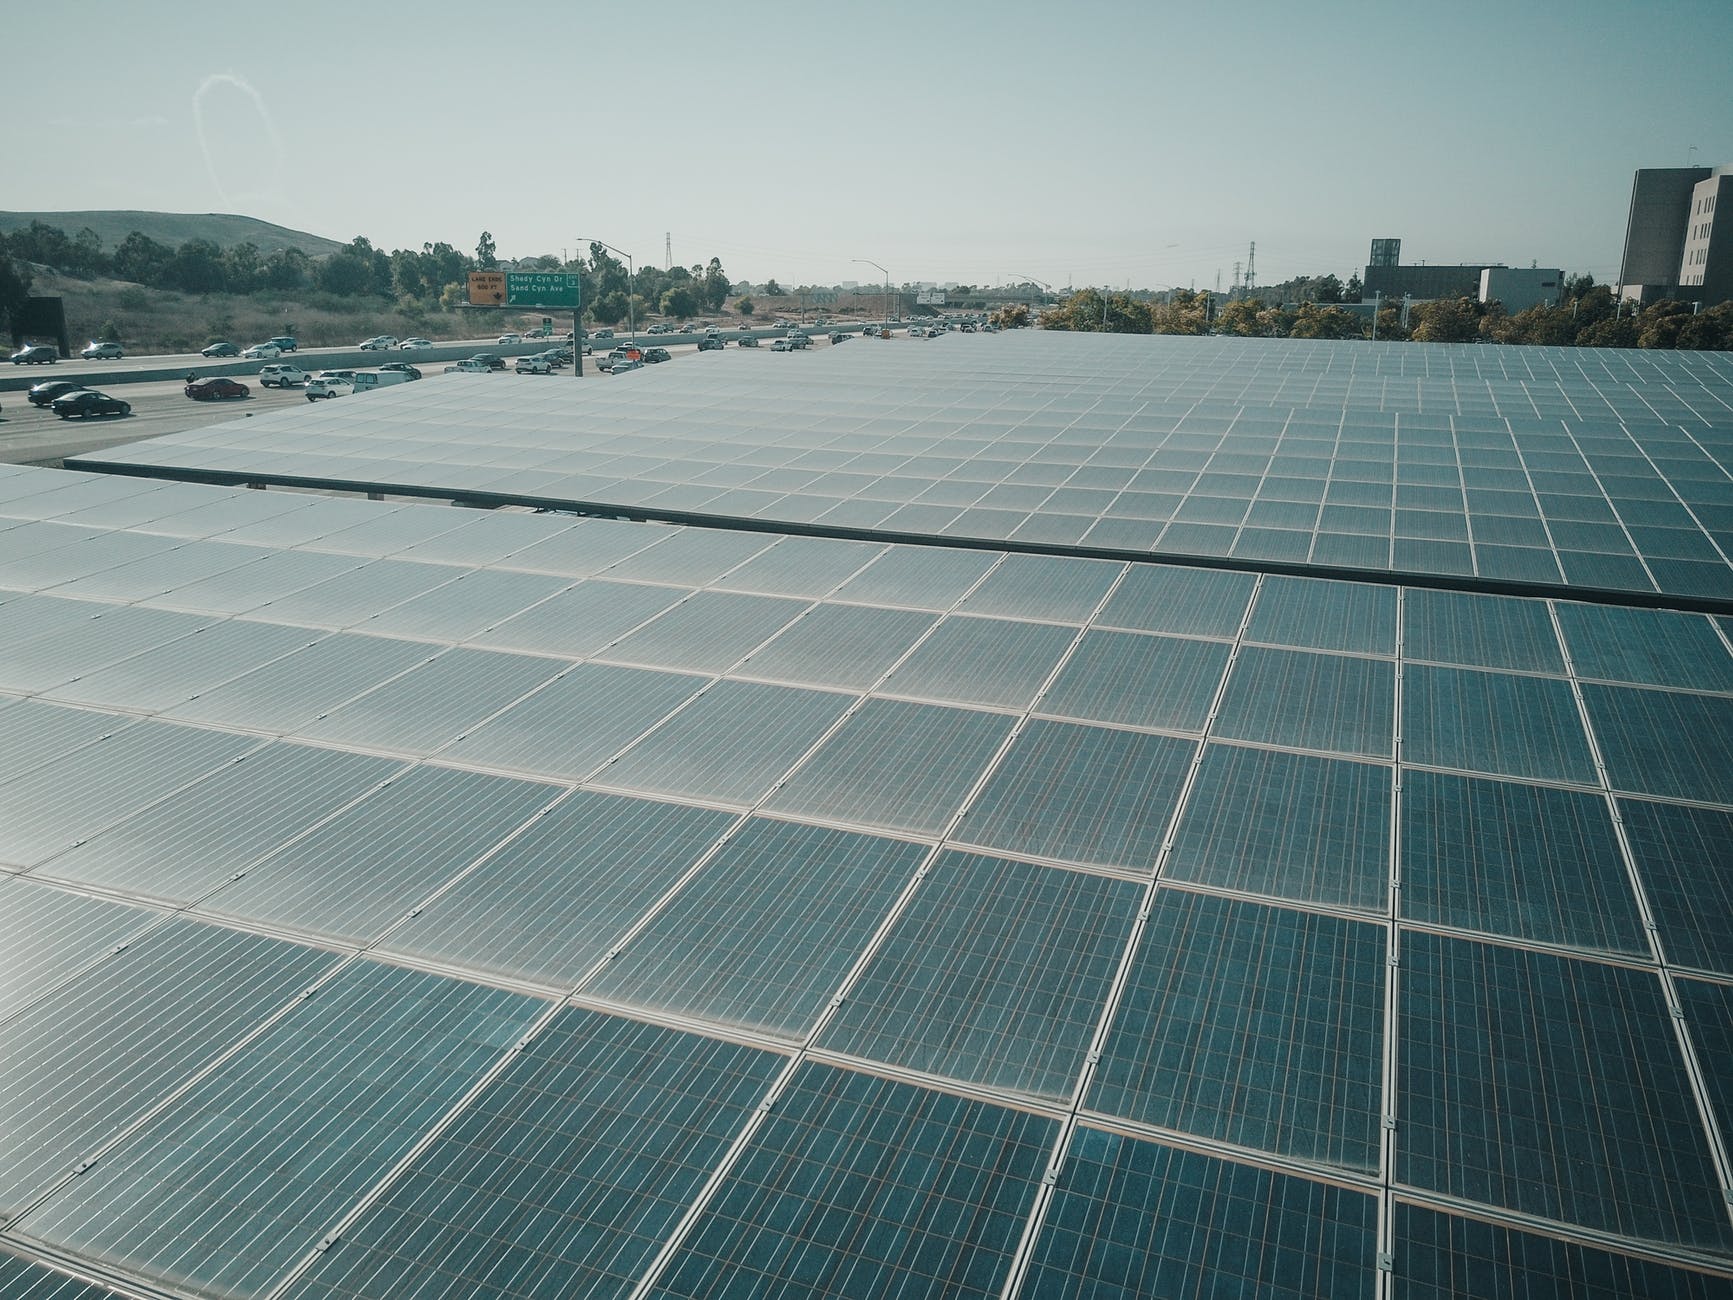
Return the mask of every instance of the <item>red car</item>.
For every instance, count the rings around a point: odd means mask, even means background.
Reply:
[[[188,383],[184,390],[186,396],[195,400],[214,400],[230,398],[244,398],[249,396],[249,389],[246,385],[224,377],[212,377]]]

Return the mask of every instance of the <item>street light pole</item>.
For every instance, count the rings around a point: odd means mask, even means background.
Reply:
[[[885,278],[885,298],[884,302],[885,312],[885,324],[888,328],[889,320],[890,277],[887,270],[879,264],[869,259],[853,258],[851,262],[870,265],[881,271]]]

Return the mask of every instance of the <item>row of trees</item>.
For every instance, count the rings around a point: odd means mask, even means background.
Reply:
[[[1733,350],[1733,302],[1694,313],[1691,304],[1670,300],[1659,301],[1637,312],[1618,303],[1611,290],[1586,275],[1566,278],[1561,306],[1539,305],[1511,314],[1498,303],[1482,303],[1468,297],[1383,305],[1377,313],[1376,338],[1394,341],[1471,342],[1700,350]],[[1050,329],[1186,335],[1219,334],[1252,337],[1355,339],[1372,336],[1372,324],[1360,314],[1317,300],[1277,306],[1256,298],[1238,298],[1216,307],[1210,293],[1179,290],[1163,298],[1149,299],[1085,289],[1040,314],[1040,325]]]

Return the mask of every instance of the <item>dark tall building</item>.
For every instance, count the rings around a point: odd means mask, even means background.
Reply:
[[[1620,279],[1623,295],[1645,302],[1668,297],[1686,298],[1710,304],[1733,299],[1733,237],[1724,229],[1717,240],[1715,216],[1719,197],[1733,179],[1733,166],[1644,169],[1635,172]]]

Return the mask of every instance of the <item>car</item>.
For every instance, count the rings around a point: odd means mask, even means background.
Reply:
[[[298,350],[298,342],[293,336],[275,336],[266,341],[277,347],[281,352],[292,353]]]
[[[54,400],[66,394],[82,390],[84,386],[77,382],[62,380],[40,382],[29,389],[26,395],[29,402],[33,405],[40,407],[48,406]]]
[[[297,386],[308,381],[310,376],[295,363],[272,363],[262,367],[258,377],[262,387],[282,387]]]
[[[419,368],[404,362],[392,362],[383,364],[378,368],[382,371],[391,371],[405,373],[411,381],[423,378],[422,372]]]
[[[376,335],[358,344],[358,350],[388,350],[398,345],[395,336],[385,335]]]
[[[485,353],[476,353],[469,359],[484,363],[490,371],[503,371],[507,368],[504,359],[495,354]]]
[[[760,346],[760,341],[755,335],[747,334],[742,336],[737,340],[738,347],[745,347],[756,348]]]
[[[499,336],[496,340],[496,345],[500,346],[520,344],[523,341],[522,336],[517,333],[506,333]]]
[[[627,358],[616,361],[605,367],[607,373],[614,374],[629,372],[635,370],[643,369],[645,365],[644,361]]]
[[[592,339],[602,340],[603,339],[612,339],[615,332],[611,329],[603,328],[592,332],[589,336]]]
[[[671,356],[667,349],[660,347],[652,347],[644,350],[642,358],[644,363],[649,364],[671,361]]]
[[[225,377],[218,376],[190,382],[185,385],[184,392],[187,397],[196,400],[217,400],[249,397],[250,391],[246,385]]]
[[[400,350],[420,350],[435,347],[433,341],[420,337],[413,337],[403,341],[398,345]]]
[[[462,360],[454,364],[444,367],[443,373],[454,373],[469,374],[476,373],[483,374],[491,372],[492,367],[484,362],[471,358]]]
[[[527,356],[517,358],[514,367],[515,374],[549,374],[553,373],[553,367],[546,358],[538,356]]]
[[[58,359],[58,353],[54,347],[46,345],[25,345],[11,355],[10,360],[14,365],[37,364],[54,364]]]
[[[200,354],[206,358],[233,357],[240,355],[241,349],[239,345],[226,341],[218,341],[202,349]]]
[[[332,398],[352,392],[352,386],[350,382],[335,377],[329,378],[320,377],[308,382],[306,389],[306,397],[309,402]]]
[[[121,345],[115,342],[102,342],[92,341],[88,346],[81,350],[80,357],[87,360],[102,359],[122,359],[124,355]]]
[[[94,415],[111,415],[128,416],[132,408],[129,403],[94,390],[79,390],[54,399],[50,407],[59,418],[68,419],[75,415],[84,418]]]
[[[267,342],[254,345],[244,350],[241,354],[243,358],[252,359],[271,359],[283,354],[283,349],[274,343]]]
[[[719,336],[708,335],[698,340],[697,351],[718,350],[723,350],[724,342]]]

